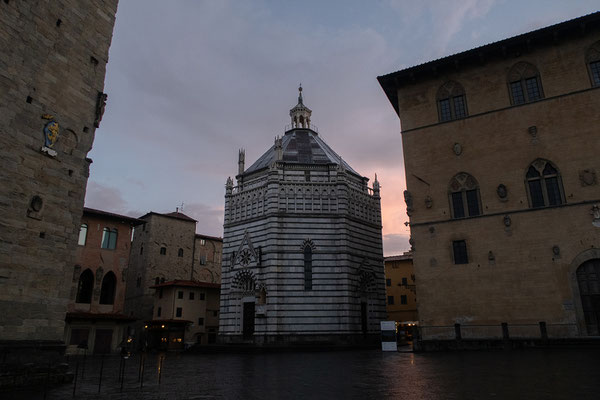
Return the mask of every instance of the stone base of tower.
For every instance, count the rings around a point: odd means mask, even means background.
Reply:
[[[271,334],[267,335],[260,334],[256,334],[250,339],[245,338],[241,335],[220,335],[218,341],[220,344],[231,345],[241,344],[259,347],[296,347],[300,348],[319,347],[327,348],[330,347],[350,347],[379,346],[380,342],[380,335],[377,333],[371,333],[365,334],[360,333],[356,334],[306,334],[300,335],[296,334],[276,335]]]
[[[74,376],[68,372],[69,366],[65,362],[64,354],[66,345],[61,341],[39,340],[25,340],[21,341],[0,341],[0,353],[2,357],[0,364],[0,389],[13,387],[59,383],[70,382]]]

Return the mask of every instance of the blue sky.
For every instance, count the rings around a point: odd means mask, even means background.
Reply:
[[[376,172],[382,185],[384,252],[388,256],[408,249],[408,231],[402,193],[405,188],[399,120],[376,80],[377,76],[600,10],[600,0],[541,1],[485,0],[438,1],[428,0],[332,1],[236,0],[192,1],[120,0],[106,78],[107,108],[89,156],[94,160],[87,189],[86,206],[138,217],[149,211],[168,212],[184,202],[184,212],[199,220],[198,233],[222,236],[224,185],[227,177],[236,175],[238,148],[245,148],[247,167],[272,145],[274,135],[281,135],[289,119],[288,111],[296,104],[298,83],[303,83],[305,103],[313,110],[313,121],[324,140],[356,170],[372,180]]]

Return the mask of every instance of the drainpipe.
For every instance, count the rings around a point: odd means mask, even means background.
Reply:
[[[192,261],[190,275],[190,280],[192,281],[194,280],[193,275],[194,277],[194,270],[195,258],[196,240],[196,235],[194,230],[193,252],[192,253]]]

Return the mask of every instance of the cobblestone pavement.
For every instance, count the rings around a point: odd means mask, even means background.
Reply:
[[[69,360],[74,370],[79,362],[75,399],[435,399],[600,399],[600,350],[537,350],[498,352],[441,353],[433,354],[385,353],[375,350],[363,351],[318,352],[310,353],[291,352],[260,354],[165,354],[159,384],[158,354],[149,354],[146,361],[143,385],[138,381],[140,360],[139,356],[126,360],[122,392],[118,377],[120,358],[113,356],[104,358],[102,385],[98,394],[101,358],[87,358],[84,372],[82,358]],[[0,394],[1,399],[44,399],[43,389],[29,389]],[[46,399],[73,399],[73,383],[47,389]]]

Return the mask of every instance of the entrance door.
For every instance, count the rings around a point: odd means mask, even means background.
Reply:
[[[368,326],[367,315],[367,303],[365,302],[361,302],[361,323],[362,331],[363,335],[367,335]]]
[[[94,347],[94,354],[108,354],[111,352],[111,348],[113,329],[97,329],[96,331]]]
[[[576,273],[580,292],[583,309],[588,335],[600,335],[600,259],[592,259],[584,263],[578,268]]]
[[[255,327],[255,302],[244,302],[243,305],[243,338],[246,340],[252,340]]]

